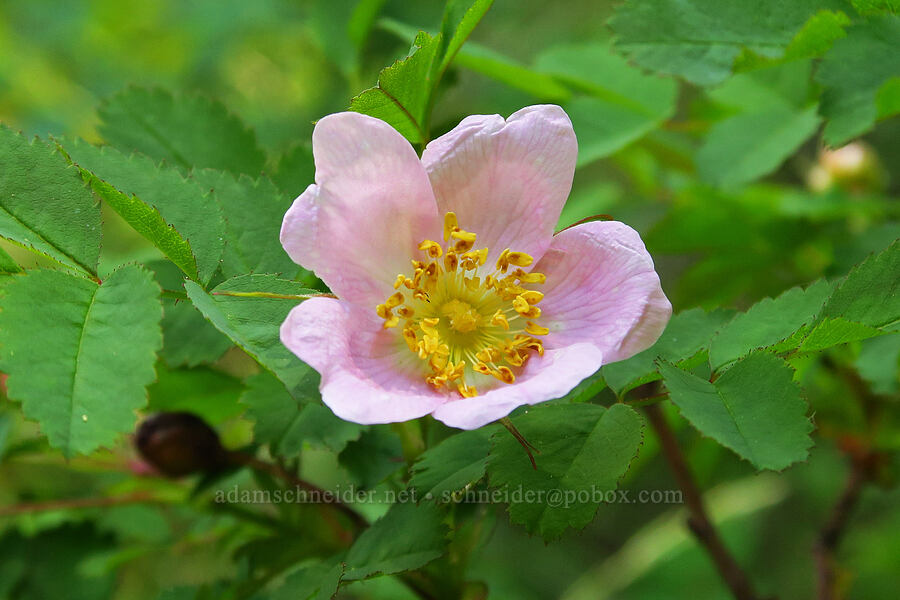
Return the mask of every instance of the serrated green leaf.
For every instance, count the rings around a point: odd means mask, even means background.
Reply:
[[[158,88],[151,89],[130,87],[104,101],[97,111],[102,121],[99,130],[107,142],[127,152],[137,151],[158,161],[163,160],[186,171],[192,168],[212,168],[258,176],[264,167],[265,154],[259,147],[254,133],[220,103],[199,95],[181,95],[174,97],[168,92]]]
[[[706,95],[718,104],[745,112],[755,112],[761,109],[776,106],[780,107],[801,108],[807,105],[810,99],[812,60],[796,60],[791,62],[736,75],[730,78],[720,85],[706,91]]]
[[[81,169],[82,177],[98,197],[108,204],[136,231],[153,244],[174,264],[187,276],[195,279],[199,278],[196,258],[190,244],[173,226],[169,225],[153,205],[146,203],[136,196],[125,194],[85,169]]]
[[[230,340],[206,320],[200,312],[189,302],[180,300],[163,299],[164,314],[162,324],[164,343],[160,355],[169,367],[194,367],[215,362],[233,345]]]
[[[6,251],[0,248],[0,274],[5,275],[20,273],[22,269],[15,261]]]
[[[802,327],[813,323],[826,300],[834,289],[834,285],[823,280],[817,282],[805,289],[794,288],[785,292],[776,299],[767,298],[757,303],[745,312],[736,316],[717,333],[710,346],[709,358],[712,368],[717,369],[741,357],[745,356],[755,349],[775,345],[789,338],[799,331]]]
[[[399,437],[391,431],[388,426],[374,426],[364,430],[359,439],[348,443],[339,456],[339,462],[348,472],[360,489],[372,489],[390,475],[405,465],[402,446]]]
[[[9,375],[8,388],[9,396],[22,402],[25,415],[37,421],[53,446],[61,449],[66,456],[89,453],[101,446],[111,444],[118,434],[132,429],[136,418],[135,411],[147,402],[145,386],[154,380],[155,355],[163,343],[159,324],[162,314],[158,287],[149,272],[135,266],[126,266],[115,271],[100,285],[82,278],[52,271],[35,271],[17,277],[7,287],[0,314],[0,370]]]
[[[761,352],[752,354],[736,363],[712,383],[661,360],[659,366],[671,398],[683,415],[698,431],[730,449],[759,469],[781,470],[795,462],[805,460],[813,443],[809,436],[814,427],[806,415],[807,408],[799,387],[793,380],[794,371],[783,359],[768,353]]]
[[[646,75],[612,52],[609,44],[594,43],[559,46],[549,49],[538,56],[535,65],[537,70],[550,74],[583,93],[589,95],[576,97],[567,103],[565,107],[579,135],[579,148],[578,165],[582,166],[616,151],[654,128],[674,112],[678,88],[674,81]]]
[[[441,36],[442,46],[439,56],[441,57],[438,70],[441,75],[446,70],[475,28],[493,4],[493,0],[449,0],[446,5],[441,28]]]
[[[614,490],[638,451],[642,441],[642,419],[633,409],[623,404],[617,404],[608,409],[592,404],[564,404],[539,406],[512,420],[518,431],[541,452],[535,455],[538,470],[534,470],[520,443],[506,431],[499,431],[494,435],[488,470],[490,484],[508,494],[510,520],[524,526],[529,533],[538,534],[548,540],[556,539],[569,527],[581,529],[592,520],[607,491]]]
[[[821,10],[812,16],[796,35],[789,45],[785,53],[785,60],[795,60],[799,58],[816,57],[825,53],[833,44],[837,40],[845,36],[845,27],[851,24],[850,18],[843,11]]]
[[[221,209],[209,192],[173,168],[156,164],[151,160],[138,154],[127,156],[111,147],[98,148],[79,140],[64,143],[64,147],[76,164],[109,185],[101,186],[95,183],[95,188],[117,212],[187,274],[205,284],[217,269],[224,249],[225,225]],[[197,268],[193,274],[188,249],[192,253]]]
[[[831,49],[825,55],[816,74],[816,79],[823,87],[820,112],[827,121],[824,132],[825,141],[831,146],[838,146],[869,130],[878,118],[884,118],[900,110],[900,90],[893,91],[894,99],[878,98],[879,90],[893,79],[900,77],[900,53],[896,52],[900,44],[900,16],[872,17],[869,21],[848,28],[846,37],[836,41]],[[885,111],[880,114],[876,99],[883,105]]]
[[[281,279],[274,275],[246,275],[233,278],[222,283],[209,292],[204,291],[200,286],[190,281],[185,281],[185,289],[194,306],[219,330],[280,379],[295,398],[310,398],[317,394],[318,377],[314,371],[295,356],[281,343],[279,330],[282,323],[291,309],[301,302],[304,295],[319,293],[305,288],[298,283]]]
[[[418,144],[427,138],[426,123],[431,91],[436,83],[433,79],[435,60],[439,61],[440,37],[434,37],[421,31],[416,37],[411,54],[381,71],[376,86],[364,91],[351,100],[350,110],[378,118],[388,123],[414,144]]]
[[[55,146],[36,139],[30,140],[4,126],[0,125],[0,195],[0,235],[25,247],[45,255],[62,264],[92,274],[96,274],[100,248],[101,233],[99,205],[81,179],[78,169],[70,165],[66,158]]]
[[[806,352],[813,352],[855,341],[866,339],[880,335],[879,329],[838,317],[826,319],[817,323],[803,340],[799,350]]]
[[[248,416],[255,421],[254,440],[261,444],[269,444],[272,454],[285,458],[292,458],[299,455],[305,443],[340,453],[350,441],[358,439],[363,431],[362,426],[339,419],[327,408],[314,402],[301,403],[290,396],[282,383],[268,373],[261,373],[248,378],[246,391],[241,398],[241,403],[248,407]]]
[[[304,144],[297,144],[280,157],[277,167],[271,177],[276,186],[287,196],[292,199],[298,197],[310,184],[314,183],[315,167],[311,148]]]
[[[869,257],[864,261],[852,269],[827,301],[820,316],[824,319],[838,317],[875,328],[881,328],[900,320],[900,243],[898,239],[880,253]]]
[[[693,309],[677,314],[671,319],[657,342],[650,348],[626,360],[604,366],[601,371],[607,383],[619,396],[639,385],[660,379],[655,362],[658,357],[676,364],[696,356],[706,349],[714,335],[733,316],[734,312],[721,309],[707,313],[701,309]]]
[[[413,467],[413,475],[409,482],[409,487],[415,490],[418,498],[426,501],[449,502],[452,494],[480,480],[484,475],[491,446],[490,439],[497,427],[484,427],[476,430],[466,431],[452,436],[424,453]]]
[[[569,99],[572,93],[552,76],[533,70],[504,55],[473,42],[469,42],[457,54],[455,64],[501,82],[511,87],[525,92],[543,100],[561,102]],[[394,20],[385,18],[379,21],[380,27],[411,43],[418,33],[416,28]]]
[[[238,178],[227,172],[208,169],[194,170],[190,176],[204,189],[209,189],[222,208],[226,224],[227,242],[222,259],[221,272],[227,277],[250,273],[263,273],[282,274],[290,280],[300,269],[290,258],[282,247],[279,238],[283,217],[293,201],[281,193],[269,179],[263,177],[255,181],[245,175]]]
[[[356,580],[378,575],[387,575],[421,567],[442,555],[447,544],[447,528],[443,523],[443,514],[433,502],[417,505],[413,503],[399,503],[393,505],[384,516],[363,532],[348,552],[345,561],[347,565],[344,580]]]
[[[283,584],[264,597],[268,600],[330,600],[336,593],[344,574],[344,565],[340,563],[333,565],[323,562],[314,562],[306,564],[290,572],[285,578]]]
[[[239,415],[244,411],[244,407],[237,402],[244,388],[240,380],[226,373],[202,367],[190,369],[169,369],[161,364],[157,364],[157,381],[148,388],[149,397],[148,410],[154,412],[174,412],[183,411],[195,414],[214,426]]]
[[[740,114],[716,123],[708,133],[704,143],[698,151],[696,157],[698,172],[703,179],[713,184],[727,187],[745,184],[773,171],[816,131],[819,121],[815,106],[804,110],[780,106],[771,106],[759,110]]]
[[[845,6],[841,0],[797,0],[787,3],[776,0],[764,0],[754,3],[747,3],[740,0],[628,0],[617,9],[609,24],[617,35],[616,45],[619,50],[638,64],[658,72],[680,76],[698,85],[712,85],[722,81],[730,74],[736,58],[745,49],[767,58],[781,57],[795,35],[816,12],[822,9],[839,10]]]

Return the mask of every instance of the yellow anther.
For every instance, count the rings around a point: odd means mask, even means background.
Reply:
[[[476,266],[480,266],[485,264],[487,260],[488,252],[488,248],[481,248],[483,249],[469,251],[463,254],[463,261],[467,260],[473,262]]]
[[[425,302],[429,302],[429,297],[427,293],[421,290],[417,289],[413,291],[413,298]]]
[[[533,335],[546,335],[551,331],[547,328],[536,324],[530,321],[526,322],[525,331]]]
[[[527,313],[530,310],[531,306],[524,297],[520,294],[513,299],[513,307],[515,311],[521,314]]]
[[[430,258],[436,259],[442,256],[443,252],[442,246],[436,242],[431,240],[425,240],[419,244],[418,249],[426,252]]]
[[[509,330],[509,324],[507,319],[504,313],[501,309],[498,309],[491,318],[491,324],[495,326],[501,327],[505,330]]]
[[[474,365],[473,368],[474,371],[483,374],[488,375],[492,375],[492,370],[488,365],[483,362],[479,362]]]
[[[510,249],[506,247],[501,253],[496,262],[496,268],[502,272],[502,273],[506,273],[508,269],[510,263],[508,257],[510,253]]]
[[[473,331],[477,328],[480,318],[478,313],[470,304],[455,299],[445,303],[441,309],[441,313],[450,319],[450,324],[451,328],[462,333],[467,333]]]
[[[521,293],[519,296],[520,297],[530,304],[534,305],[538,303],[543,299],[544,295],[543,293],[536,291],[529,290]]]
[[[518,252],[512,251],[507,254],[507,259],[510,264],[521,267],[530,266],[533,262],[533,257],[526,253],[522,252]]]
[[[385,304],[380,304],[376,306],[376,313],[380,318],[386,319],[391,316],[391,309]]]
[[[450,272],[454,272],[456,270],[459,263],[459,259],[457,253],[452,250],[449,250],[444,258],[444,264],[446,271]]]
[[[402,274],[398,274],[397,278],[393,286],[395,288],[393,289],[398,289],[405,283],[406,279],[406,277]]]
[[[437,352],[430,357],[429,361],[429,365],[433,371],[443,371],[448,363],[448,359],[447,355],[441,354]]]
[[[470,278],[464,278],[464,283],[467,289],[471,291],[475,291],[479,288],[481,283],[479,277],[475,276]]]
[[[507,384],[511,384],[515,382],[515,377],[512,371],[509,367],[501,366],[491,373],[493,376]]]
[[[420,327],[423,331],[427,333],[436,332],[435,328],[438,324],[440,322],[440,318],[423,318],[420,322]]]
[[[504,350],[504,357],[507,363],[511,365],[516,367],[521,366],[524,362],[524,358],[527,354],[518,350],[514,348],[510,348]]]
[[[544,284],[546,281],[546,275],[536,272],[526,273],[521,269],[517,269],[513,274],[521,283],[531,283]]]
[[[396,327],[399,323],[400,317],[396,315],[393,315],[386,319],[383,325],[385,329]]]
[[[414,309],[407,306],[402,306],[397,309],[397,314],[401,316],[401,317],[405,319],[411,319],[414,315]]]
[[[461,241],[466,242],[472,244],[475,242],[477,237],[475,233],[474,233],[459,229],[457,229],[450,233],[451,237]]]
[[[452,232],[458,229],[458,222],[456,214],[452,212],[445,213],[444,221],[443,238],[445,242],[449,240]]]
[[[403,304],[404,300],[404,295],[400,292],[396,292],[389,297],[386,301],[387,308],[392,309]]]
[[[466,386],[465,383],[461,383],[457,385],[458,392],[464,397],[468,398],[475,397],[478,395],[477,389],[473,386]]]
[[[476,352],[475,356],[478,360],[485,363],[493,362],[498,361],[501,355],[500,351],[493,347],[488,347]]]
[[[424,269],[426,263],[425,262],[412,259],[411,262],[413,269],[417,271],[417,270]]]
[[[418,342],[415,330],[412,326],[407,325],[403,330],[402,334],[405,341],[407,345],[412,352],[417,353],[418,351]]]

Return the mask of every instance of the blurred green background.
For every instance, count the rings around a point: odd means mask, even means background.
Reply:
[[[130,84],[201,93],[220,100],[255,129],[274,170],[281,155],[308,141],[316,118],[347,108],[351,97],[374,84],[380,69],[408,53],[409,45],[381,25],[348,36],[347,20],[358,4],[353,1],[208,0],[135,2],[104,0],[1,0],[0,5],[0,121],[29,134],[77,137],[98,142],[96,109],[101,100]],[[676,113],[658,127],[580,170],[562,223],[605,212],[636,227],[645,236],[676,310],[724,305],[738,307],[824,275],[841,275],[868,253],[883,248],[900,233],[896,220],[900,127],[896,120],[883,122],[857,146],[865,164],[848,174],[824,160],[816,138],[806,143],[762,183],[730,189],[715,188],[699,181],[694,158],[705,134],[730,109],[696,88],[680,83]],[[190,597],[192,586],[230,579],[252,568],[253,562],[302,558],[289,528],[273,533],[241,514],[211,513],[196,505],[142,506],[56,511],[0,519],[0,598],[155,598],[166,589],[166,598]],[[468,566],[468,579],[485,581],[495,599],[591,598],[712,600],[730,597],[707,560],[682,527],[678,505],[614,504],[602,507],[591,527],[550,546],[509,525],[501,507],[472,507],[490,512],[482,535],[487,541]],[[683,425],[679,434],[729,543],[760,589],[786,599],[811,597],[814,584],[811,545],[844,481],[846,465],[838,446],[867,426],[848,384],[812,360],[801,371],[820,430],[810,460],[781,474],[758,475],[732,454]],[[58,453],[47,451],[31,427],[9,410],[0,413],[0,503],[89,495],[93,492],[141,488],[126,468],[134,458],[127,444],[107,454],[65,462]],[[471,37],[476,43],[529,66],[543,51],[561,44],[607,41],[612,3],[582,0],[555,3],[500,0]],[[867,487],[842,551],[841,577],[855,599],[895,598],[900,562],[900,494],[885,485]],[[541,99],[469,70],[454,69],[436,103],[435,136],[473,112],[507,114]],[[236,409],[241,377],[255,368],[244,359],[228,355],[211,369],[216,388],[195,381],[196,389],[157,385],[151,392],[151,406],[176,405],[178,394],[206,394],[207,402]],[[368,2],[374,19],[388,19],[432,30],[439,26],[443,2]],[[658,457],[655,440],[649,437],[622,487],[636,492],[676,487]],[[330,453],[306,450],[303,471],[323,485],[354,481]],[[146,245],[109,216],[104,242],[106,260],[129,256]],[[390,577],[347,586],[340,598],[407,598],[411,593]],[[236,443],[246,441],[250,425],[234,411],[222,410],[218,424]],[[840,358],[850,363],[882,350],[876,340],[839,350]],[[897,399],[896,370],[880,374],[879,395]],[[883,444],[897,448],[897,427],[884,426]],[[172,483],[173,498],[180,498],[184,485]]]

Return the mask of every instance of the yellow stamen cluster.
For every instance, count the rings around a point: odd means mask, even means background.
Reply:
[[[504,249],[491,273],[481,275],[488,258],[488,248],[474,249],[477,234],[459,228],[456,214],[450,212],[444,217],[443,245],[433,240],[423,240],[418,247],[426,260],[412,260],[413,276],[399,274],[394,283],[396,292],[375,308],[386,329],[398,327],[403,319],[402,337],[409,349],[427,364],[425,380],[436,388],[455,388],[463,397],[475,397],[478,392],[472,381],[481,376],[489,376],[507,384],[515,381],[514,369],[522,366],[534,352],[543,355],[543,344],[536,336],[548,335],[549,329],[534,322],[542,315],[537,305],[543,298],[543,293],[523,286],[545,283],[544,274],[523,271],[534,262],[530,254]]]

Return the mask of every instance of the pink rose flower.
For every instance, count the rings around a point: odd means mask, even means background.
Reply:
[[[505,120],[498,115],[466,117],[455,129],[428,144],[421,158],[400,134],[381,120],[351,112],[328,115],[317,123],[312,137],[317,179],[295,201],[284,217],[280,241],[293,260],[321,278],[339,299],[313,298],[294,308],[281,327],[281,340],[291,351],[321,374],[322,401],[344,420],[367,424],[404,421],[430,414],[450,426],[471,430],[503,417],[517,407],[562,397],[605,364],[627,358],[655,343],[672,313],[651,259],[636,231],[619,222],[588,222],[553,234],[573,179],[578,146],[570,120],[559,106],[543,105],[524,108]]]

